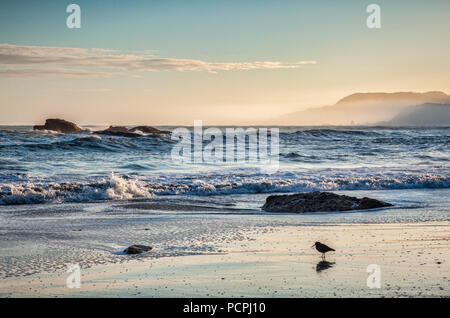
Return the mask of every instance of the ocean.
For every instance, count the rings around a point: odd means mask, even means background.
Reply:
[[[279,170],[273,173],[263,173],[257,163],[179,163],[172,160],[171,151],[175,143],[168,135],[148,135],[136,138],[96,135],[91,133],[61,134],[32,131],[31,126],[0,126],[0,205],[83,202],[161,198],[165,196],[203,196],[313,191],[423,189],[446,189],[450,187],[450,128],[397,128],[375,127],[280,127],[279,140]],[[170,131],[176,127],[161,127]],[[94,131],[98,127],[87,127]]]

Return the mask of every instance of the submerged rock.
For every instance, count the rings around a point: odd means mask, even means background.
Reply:
[[[344,195],[340,195],[329,192],[325,192],[315,191],[316,192],[303,193],[288,195],[274,195],[267,197],[266,201],[262,209],[268,212],[295,212],[299,213],[304,212],[324,212],[337,211],[362,210],[393,206],[391,204],[378,200],[365,197],[361,199]]]
[[[132,245],[124,250],[125,253],[130,254],[140,254],[146,252],[147,252],[153,249],[153,247],[142,245]]]
[[[98,131],[94,132],[95,134],[108,135],[116,136],[131,137],[139,137],[143,136],[140,132],[145,133],[160,134],[164,134],[171,133],[168,131],[162,131],[158,129],[148,126],[139,126],[129,129],[127,127],[121,126],[110,126],[109,128],[101,131]]]
[[[49,130],[58,132],[63,133],[73,133],[82,132],[83,130],[75,124],[71,122],[65,120],[59,119],[47,119],[45,123],[45,125],[36,125],[32,128],[35,130]]]
[[[159,134],[168,134],[171,132],[169,131],[163,131],[153,127],[149,126],[136,126],[138,127],[131,128],[130,131],[133,132],[140,131],[144,133]]]
[[[105,135],[117,136],[130,137],[139,137],[143,135],[131,131],[127,128],[122,126],[110,126],[109,128],[101,131],[97,131],[93,132],[96,134]]]

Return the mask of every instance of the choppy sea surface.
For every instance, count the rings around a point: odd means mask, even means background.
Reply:
[[[64,134],[32,131],[31,126],[0,126],[0,205],[142,199],[160,197],[167,195],[198,195],[202,196],[286,192],[297,192],[317,190],[378,190],[401,189],[442,189],[450,187],[450,128],[324,127],[281,127],[279,137],[280,141],[279,170],[271,174],[263,173],[258,164],[244,163],[179,163],[172,160],[171,151],[176,143],[167,135],[147,135],[135,138],[98,135],[87,132],[79,134]],[[93,131],[97,127],[87,127]],[[175,127],[162,127],[170,130]]]

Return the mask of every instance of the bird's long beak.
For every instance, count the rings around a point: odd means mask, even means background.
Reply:
[[[312,248],[316,245],[314,244],[310,247]]]

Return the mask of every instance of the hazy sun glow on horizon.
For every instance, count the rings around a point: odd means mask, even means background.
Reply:
[[[191,125],[194,119],[202,119],[206,125],[267,123],[272,118],[313,106],[330,105],[347,95],[357,92],[438,91],[450,92],[450,44],[446,39],[450,38],[450,3],[446,1],[427,2],[423,0],[407,1],[377,1],[381,8],[382,28],[369,30],[366,25],[366,3],[348,1],[339,5],[331,1],[229,1],[222,3],[196,0],[188,3],[181,1],[145,1],[137,0],[109,5],[101,1],[77,1],[81,8],[82,28],[69,30],[65,24],[67,3],[59,1],[17,1],[4,0],[0,6],[0,124],[37,124],[49,117],[60,117],[82,124],[110,124]]]

